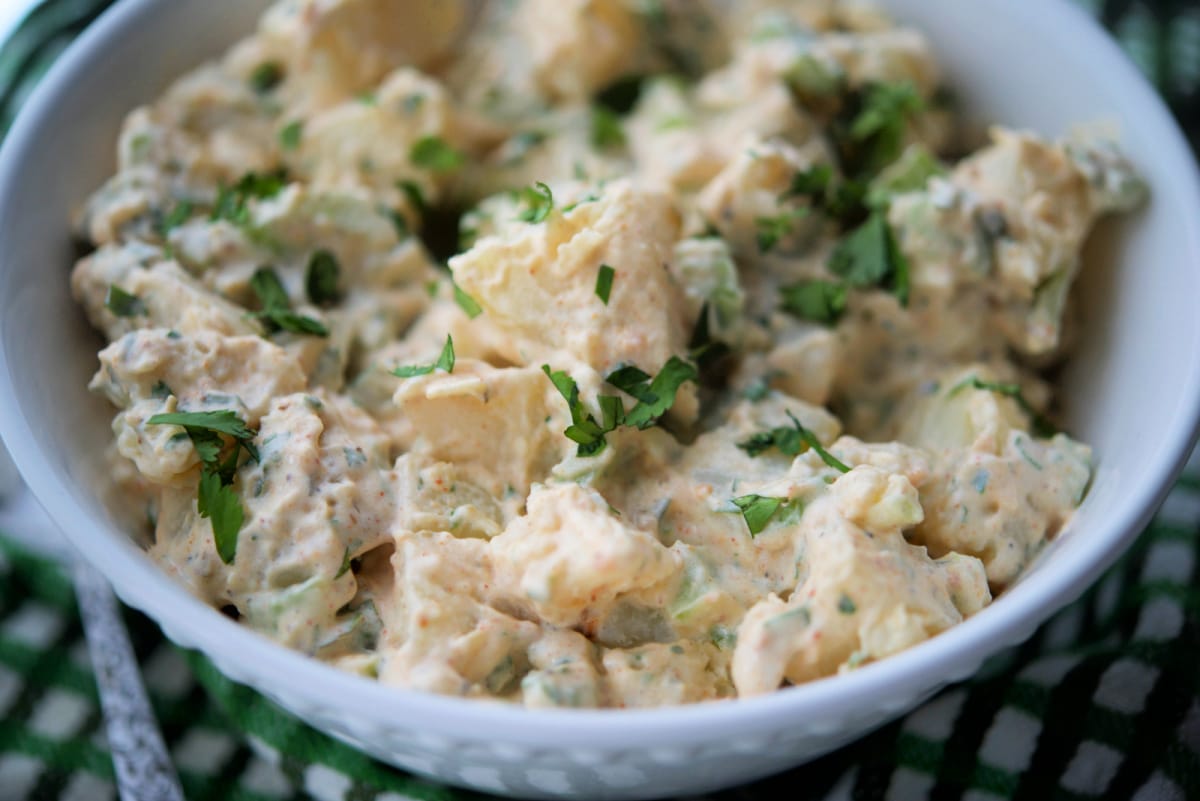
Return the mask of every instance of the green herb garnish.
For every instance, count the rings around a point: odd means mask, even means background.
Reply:
[[[751,494],[732,499],[732,503],[740,510],[752,537],[756,536],[766,528],[776,513],[785,502],[785,499]]]
[[[141,299],[114,284],[109,286],[105,300],[105,307],[114,315],[118,317],[126,317],[143,316],[147,314],[147,310]]]
[[[285,150],[295,150],[299,145],[302,137],[303,129],[303,120],[296,120],[284,126],[278,133],[278,140],[281,148]]]
[[[848,290],[845,285],[819,279],[807,280],[782,288],[782,300],[781,309],[801,319],[831,325],[838,321],[847,307]]]
[[[244,510],[237,493],[233,488],[240,450],[244,448],[252,459],[258,461],[258,452],[251,442],[258,433],[248,428],[236,412],[226,410],[200,412],[178,412],[153,415],[146,423],[150,425],[175,425],[183,427],[193,444],[203,466],[198,487],[197,509],[201,517],[210,519],[216,547],[219,556],[224,563],[231,564],[235,558],[238,535],[244,521]],[[233,439],[232,447],[228,447],[221,436],[227,436]]]
[[[653,426],[674,404],[679,389],[685,382],[698,380],[697,366],[672,355],[653,379],[637,368],[632,366],[619,368],[606,376],[606,382],[638,399],[638,403],[625,415],[625,424],[643,429]]]
[[[336,303],[341,297],[339,289],[340,266],[335,256],[329,250],[321,249],[316,251],[311,255],[306,268],[306,292],[311,303],[318,306],[327,306]]]
[[[405,378],[426,375],[439,369],[447,373],[452,373],[455,363],[455,355],[452,338],[448,333],[443,349],[438,358],[433,364],[416,366],[402,366],[393,370],[392,374],[398,377]]]
[[[159,227],[159,234],[165,239],[171,230],[181,225],[189,219],[193,211],[193,206],[191,202],[187,200],[183,200],[174,205],[171,211],[164,216],[161,221]]]
[[[599,269],[595,287],[595,293],[607,307],[609,300],[615,274],[615,269],[606,264],[602,264]]]
[[[466,162],[463,154],[452,147],[439,137],[435,136],[424,136],[416,141],[412,146],[409,153],[410,162],[414,165],[438,173],[454,172]]]
[[[908,261],[899,247],[883,212],[874,211],[867,221],[846,236],[835,248],[828,263],[829,269],[852,286],[863,287],[882,285],[889,287],[902,306],[907,306],[910,290]]]
[[[525,187],[517,192],[518,199],[526,203],[526,208],[518,215],[518,219],[527,223],[536,224],[545,221],[553,209],[554,203],[552,192],[545,183],[538,182],[532,187]]]
[[[759,217],[755,219],[756,231],[756,241],[760,252],[766,253],[774,249],[777,244],[791,233],[797,221],[807,216],[810,211],[806,208],[797,208],[784,211],[772,217]]]
[[[600,105],[593,107],[591,114],[591,143],[594,148],[601,149],[618,148],[624,146],[626,142],[626,138],[619,115]]]
[[[271,91],[281,83],[284,77],[282,66],[276,62],[262,62],[252,72],[248,81],[251,88],[255,93],[261,94]]]
[[[351,561],[352,561],[349,547],[345,547],[342,562],[337,572],[334,577],[335,580],[340,578],[348,572],[351,568]]]
[[[289,298],[277,274],[269,267],[260,267],[251,278],[250,284],[262,308],[254,314],[262,323],[268,334],[283,331],[324,337],[328,337],[328,330],[320,321],[292,312]]]
[[[286,172],[282,169],[267,173],[248,172],[232,187],[220,186],[215,204],[210,215],[211,220],[227,220],[239,225],[249,224],[249,212],[247,204],[250,199],[266,199],[274,196],[280,192],[286,184],[287,180]]]
[[[843,593],[840,597],[838,603],[838,611],[843,614],[853,614],[857,611],[857,607],[853,600],[848,595]]]
[[[816,435],[804,426],[788,410],[787,414],[792,423],[792,427],[783,426],[754,434],[747,440],[737,445],[751,457],[755,457],[775,447],[786,456],[794,457],[812,448],[826,465],[843,473],[849,472],[851,468],[839,460],[823,447]]]
[[[477,317],[484,311],[476,300],[458,286],[457,282],[452,282],[453,288],[454,300],[467,315],[471,320]]]
[[[601,402],[602,415],[605,419],[603,425],[589,412],[579,399],[579,391],[577,383],[564,371],[552,371],[549,365],[542,365],[543,371],[567,402],[572,423],[563,433],[578,445],[577,454],[582,457],[597,455],[607,446],[606,435],[623,422],[623,407],[617,398]]]

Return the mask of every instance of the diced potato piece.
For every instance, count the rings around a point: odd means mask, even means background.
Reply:
[[[175,396],[182,407],[191,410],[223,408],[222,404],[239,404],[247,414],[246,422],[253,427],[274,398],[303,390],[307,383],[300,368],[281,348],[258,336],[225,337],[204,331],[188,337],[163,329],[142,329],[123,336],[100,352],[101,367],[89,387],[104,393],[114,405],[123,408],[137,400]]]
[[[516,691],[516,679],[528,664],[524,653],[541,632],[536,624],[510,617],[487,605],[484,593],[492,578],[487,542],[476,539],[459,539],[446,532],[409,534],[398,538],[392,561],[395,579],[382,600],[386,632],[380,650],[384,655],[379,680],[400,686],[455,695],[503,694]]]
[[[1032,439],[1026,432],[1010,429],[1001,449],[994,453],[985,451],[950,451],[941,459],[932,477],[922,489],[922,501],[927,513],[926,520],[913,533],[913,541],[927,546],[934,556],[955,552],[978,557],[986,567],[988,580],[997,590],[1010,584],[1039,551],[1063,527],[1081,501],[1090,480],[1090,448],[1060,434],[1049,440]]]
[[[611,705],[621,708],[639,708],[700,702],[732,695],[732,687],[727,677],[725,659],[719,649],[713,644],[683,641],[675,643],[652,643],[625,650],[609,650],[604,653],[602,659]]]
[[[672,553],[647,533],[626,527],[597,492],[573,484],[534,487],[527,501],[527,515],[512,522],[502,535],[491,540],[498,584],[517,601],[529,605],[543,621],[560,626],[573,626],[597,617],[622,594],[649,587],[670,577],[679,568]]]
[[[454,463],[470,481],[497,497],[514,492],[524,496],[534,482],[545,480],[553,466],[575,446],[560,433],[568,426],[565,407],[542,371],[536,368],[496,368],[469,360],[458,360],[451,375],[436,371],[427,375],[403,380],[393,397],[405,431],[398,431],[397,444],[404,449],[428,455],[436,460]]]
[[[667,196],[637,189],[625,182],[613,182],[597,202],[583,203],[565,214],[556,209],[543,224],[530,224],[513,236],[484,238],[466,253],[454,257],[449,264],[459,285],[481,305],[491,322],[513,337],[513,351],[503,354],[516,364],[542,364],[563,352],[605,374],[622,364],[635,364],[653,376],[671,355],[685,353],[692,322],[683,316],[688,304],[667,269],[679,228],[678,216]],[[616,271],[607,305],[595,294],[599,268],[606,264]]]
[[[733,680],[741,697],[773,691],[785,680],[798,684],[898,652],[943,631],[983,607],[990,599],[983,568],[978,560],[956,554],[940,560],[930,560],[923,549],[906,543],[899,530],[921,516],[912,486],[901,476],[861,467],[837,480],[832,493],[807,506],[800,524],[805,534],[803,577],[786,602],[773,594],[750,609],[739,627],[732,666]],[[879,527],[867,530],[846,516],[848,511],[855,519]]]
[[[521,680],[522,700],[525,706],[532,708],[572,708],[601,706],[605,699],[596,659],[595,646],[579,633],[568,630],[548,630],[529,648],[528,657],[534,669]]]

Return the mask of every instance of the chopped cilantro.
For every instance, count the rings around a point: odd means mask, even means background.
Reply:
[[[801,319],[829,325],[835,324],[845,311],[847,304],[847,288],[841,284],[818,279],[801,281],[781,289],[783,310]]]
[[[834,138],[840,149],[843,162],[851,167],[849,172],[860,177],[874,175],[897,159],[903,148],[909,118],[924,109],[924,102],[914,85],[907,81],[893,83],[874,83],[853,94],[847,103],[844,116],[834,124]]]
[[[807,208],[786,209],[774,217],[758,217],[755,221],[757,231],[756,240],[760,252],[766,253],[774,249],[779,242],[791,233],[796,222],[809,214]]]
[[[532,187],[526,187],[518,191],[517,195],[518,199],[525,203],[526,207],[518,216],[519,220],[533,224],[544,222],[553,209],[554,202],[551,190],[545,183],[538,182]]]
[[[244,522],[244,509],[237,493],[231,484],[225,483],[219,473],[206,467],[202,471],[198,488],[197,511],[201,517],[210,519],[216,548],[220,559],[227,564],[232,564],[236,555],[238,535]]]
[[[251,278],[250,284],[262,308],[254,314],[262,323],[267,333],[274,333],[282,330],[302,334],[328,337],[328,329],[320,322],[312,318],[298,314],[292,311],[289,298],[277,274],[269,267],[260,267]]]
[[[578,445],[577,454],[581,456],[595,456],[607,446],[605,435],[619,424],[616,420],[616,411],[612,411],[614,417],[609,428],[602,426],[580,401],[578,385],[565,371],[552,371],[549,365],[542,365],[543,371],[567,402],[572,422],[563,433]]]
[[[590,137],[592,146],[598,149],[620,148],[626,144],[626,138],[619,115],[603,106],[598,105],[592,108],[591,117],[591,132]]]
[[[602,264],[599,269],[595,287],[595,293],[607,307],[609,300],[615,274],[615,269],[606,264]]]
[[[197,509],[201,517],[210,519],[218,555],[224,563],[231,564],[235,558],[238,534],[244,521],[244,509],[233,486],[240,449],[244,448],[253,459],[258,460],[258,453],[251,441],[256,435],[235,412],[228,410],[202,412],[179,412],[154,415],[146,423],[152,425],[177,425],[183,427],[191,440],[202,463],[202,470],[198,488]],[[221,454],[225,447],[221,435],[232,437],[235,443],[223,460]]]
[[[218,195],[210,215],[211,220],[227,220],[241,226],[249,223],[249,212],[247,202],[251,199],[266,199],[274,196],[280,192],[287,183],[286,172],[281,169],[267,173],[247,172],[233,187],[221,186],[218,190]]]
[[[833,179],[833,171],[831,166],[827,164],[818,164],[808,169],[797,171],[793,176],[790,186],[783,194],[783,198],[800,197],[805,197],[811,200],[815,206],[823,206]]]
[[[1054,436],[1058,431],[1057,427],[1031,404],[1024,396],[1019,384],[984,381],[975,376],[971,376],[958,384],[950,390],[947,397],[952,397],[968,386],[978,390],[989,391],[1013,399],[1022,410],[1031,418],[1033,433],[1037,438],[1049,438]]]
[[[750,494],[733,499],[732,503],[740,510],[752,537],[756,536],[766,528],[776,513],[785,502],[786,499]]]
[[[411,235],[410,227],[407,219],[402,212],[392,208],[382,207],[381,212],[385,214],[391,222],[399,243],[407,240]]]
[[[836,246],[829,260],[829,269],[854,287],[868,287],[882,284],[888,286],[903,306],[907,306],[909,295],[909,267],[907,259],[897,244],[890,226],[882,212],[876,211],[871,214],[867,221],[850,233]]]
[[[453,292],[455,301],[471,320],[482,314],[483,309],[476,300],[463,290],[454,281],[453,286]]]
[[[186,199],[175,204],[171,211],[162,218],[159,227],[159,233],[165,239],[171,230],[181,225],[189,219],[193,210],[193,206],[191,202]]]
[[[414,165],[438,173],[454,172],[466,162],[463,154],[452,147],[438,136],[424,136],[416,141],[412,146],[409,153],[410,162]]]
[[[306,274],[306,291],[310,302],[318,306],[326,306],[336,303],[340,298],[339,286],[340,266],[335,256],[329,250],[321,249],[316,251],[311,255],[307,265]]]
[[[443,349],[438,358],[432,365],[406,366],[399,367],[392,371],[393,375],[403,378],[426,375],[439,369],[447,373],[452,373],[455,363],[455,355],[452,338],[448,333]]]
[[[147,314],[147,310],[141,299],[113,284],[109,286],[105,300],[105,307],[113,314],[118,317],[126,317],[143,316]]]
[[[645,429],[655,425],[674,403],[680,386],[687,381],[696,379],[697,373],[695,366],[677,357],[671,357],[653,380],[647,373],[632,365],[620,366],[605,377],[607,382],[637,399],[638,403],[627,413],[621,398],[601,394],[598,399],[602,419],[598,422],[579,399],[579,391],[576,382],[563,371],[552,371],[549,365],[543,365],[543,371],[567,401],[573,423],[562,433],[579,445],[578,456],[594,456],[606,447],[606,435],[622,425]]]
[[[303,129],[303,120],[295,120],[284,126],[278,133],[278,139],[280,146],[283,150],[295,150],[299,145],[302,137]]]
[[[857,611],[857,607],[854,602],[847,594],[843,593],[840,597],[838,603],[838,611],[843,614],[853,614]]]
[[[262,62],[252,72],[248,81],[251,88],[255,93],[262,94],[270,91],[277,87],[283,80],[284,74],[282,66],[276,62]]]
[[[605,380],[634,397],[639,401],[625,417],[625,424],[643,429],[653,426],[674,404],[679,389],[685,382],[698,380],[697,366],[672,355],[647,386],[644,379],[630,380],[630,374],[617,370],[607,376]],[[615,374],[622,383],[614,383]],[[638,369],[641,376],[650,378]]]
[[[755,457],[775,447],[786,456],[795,457],[809,449],[814,450],[825,464],[843,473],[849,472],[851,468],[836,458],[824,448],[814,433],[805,427],[788,410],[787,414],[792,423],[792,427],[783,426],[754,434],[747,440],[738,444],[739,448],[747,452],[748,456]]]

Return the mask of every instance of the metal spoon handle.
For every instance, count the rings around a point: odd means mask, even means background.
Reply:
[[[102,710],[120,797],[124,801],[184,801],[183,793],[143,685],[135,656],[115,598],[104,577],[88,564],[78,559],[73,572],[78,604],[98,685]]]

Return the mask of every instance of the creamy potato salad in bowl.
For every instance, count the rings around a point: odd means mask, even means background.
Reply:
[[[395,764],[510,794],[641,796],[714,788],[806,759],[897,713],[1027,633],[1117,555],[1178,467],[1196,425],[1196,319],[1180,301],[1197,285],[1195,231],[1178,216],[1195,209],[1194,167],[1161,106],[1099,32],[1059,4],[873,5],[825,0],[728,4],[590,0],[463,5],[367,0],[281,0],[212,19],[201,3],[122,3],[67,56],[5,147],[0,199],[11,210],[32,155],[57,142],[97,160],[50,203],[64,217],[8,236],[55,242],[69,215],[79,251],[68,277],[3,258],[7,436],[34,489],[67,528],[100,517],[72,535],[129,602],[159,619],[169,635],[318,725]],[[152,35],[190,24],[206,32],[152,82],[145,75],[104,102],[85,130],[63,132],[68,96],[130,76],[128,58],[86,71],[119,41],[166,55]],[[1058,63],[1049,51],[991,75],[984,64],[1032,37],[1067,37],[1081,48]],[[50,376],[20,372],[32,352],[71,366]],[[1082,80],[1097,70],[1109,80],[1105,92]],[[48,444],[71,433],[73,455]]]

